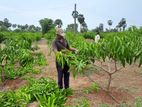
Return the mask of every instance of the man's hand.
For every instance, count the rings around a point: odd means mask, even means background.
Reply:
[[[75,52],[79,51],[75,48],[69,48],[69,50],[74,52],[77,51]]]

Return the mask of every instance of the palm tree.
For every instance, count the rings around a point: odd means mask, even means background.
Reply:
[[[122,18],[118,24],[117,26],[120,30],[121,31],[123,27],[123,31],[124,31],[127,25],[126,23],[126,19],[124,18]]]
[[[113,21],[112,20],[108,20],[108,22],[107,22],[109,26],[109,30],[111,30],[111,25],[112,27]]]
[[[126,22],[124,25],[123,23],[123,32],[127,26]]]
[[[63,24],[61,19],[56,19],[54,23],[56,25],[62,26]]]
[[[83,15],[84,14],[79,14],[78,17],[78,21],[81,25],[83,23],[85,19]]]
[[[79,14],[78,17],[78,21],[80,24],[80,31],[82,32],[86,32],[88,29],[86,22],[85,24],[85,19],[83,15],[84,14]]]
[[[99,31],[102,32],[104,31],[104,26],[101,22],[99,26]]]
[[[86,25],[85,21],[81,24],[81,28],[80,31],[83,32],[87,32],[88,28],[87,23]]]
[[[121,19],[121,24],[123,28],[123,32],[124,31],[127,25],[126,23],[126,19],[124,18]]]

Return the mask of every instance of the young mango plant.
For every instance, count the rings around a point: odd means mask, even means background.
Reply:
[[[109,62],[112,61],[114,62],[114,68],[112,71],[109,64],[108,65],[108,70],[104,68],[102,67],[104,66],[99,66],[100,67],[107,73],[109,78],[108,80],[107,91],[110,91],[110,87],[112,79],[112,75],[119,71],[128,64],[130,64],[130,65],[136,62],[139,62],[139,66],[141,66],[142,62],[142,35],[141,37],[142,31],[137,30],[139,31],[132,32],[126,31],[127,32],[110,33],[105,37],[106,33],[104,36],[104,39],[100,40],[100,41],[98,44],[90,42],[86,42],[84,38],[80,36],[79,35],[75,37],[76,36],[72,35],[69,33],[67,37],[66,37],[71,45],[79,50],[79,51],[73,58],[73,60],[69,60],[68,57],[69,56],[57,58],[62,61],[61,62],[63,65],[64,61],[62,60],[66,60],[71,64],[75,65],[75,68],[82,68],[82,69],[78,69],[79,71],[76,71],[78,72],[83,69],[84,68],[85,68],[85,65],[92,63],[93,65],[98,66],[94,63],[96,59],[105,61],[109,60]],[[122,66],[119,69],[117,64],[118,63],[120,62]],[[62,56],[62,53],[59,54]],[[77,76],[78,73],[76,73]],[[79,65],[84,65],[82,66]],[[79,64],[80,63],[82,64]]]
[[[110,87],[112,79],[112,75],[119,71],[124,67],[126,66],[126,63],[131,65],[133,63],[138,59],[139,61],[141,57],[142,51],[142,49],[141,44],[142,46],[141,38],[136,35],[128,35],[127,32],[123,32],[125,33],[116,33],[111,34],[100,43],[98,44],[97,45],[96,50],[95,48],[96,54],[96,58],[98,59],[102,59],[104,61],[109,60],[109,62],[112,61],[114,62],[114,70],[111,70],[110,67],[109,63],[108,65],[108,70],[104,68],[101,65],[100,67],[108,74],[109,78],[108,80],[107,91],[110,91]],[[117,62],[120,62],[122,66],[121,68],[118,68]],[[139,63],[139,65],[141,65],[141,61]],[[93,64],[96,66],[99,66],[95,64]]]
[[[1,63],[2,61],[1,65],[2,69],[1,70],[1,80],[3,83],[5,79],[5,75],[4,68],[7,62],[6,58],[8,57],[5,55],[1,58]]]

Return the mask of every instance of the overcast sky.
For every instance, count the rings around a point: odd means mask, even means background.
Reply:
[[[77,3],[77,11],[82,14],[83,14],[85,18],[85,22],[87,23],[89,29],[93,29],[101,23],[105,24],[105,28],[108,27],[107,22],[110,18],[113,22],[113,26],[117,26],[116,25],[121,19],[122,18],[126,18],[128,26],[132,25],[141,26],[142,26],[142,0],[0,0],[0,20],[4,20],[2,19],[7,18],[9,19],[11,23],[22,24],[32,24],[40,26],[39,25],[39,20],[45,18],[50,18],[54,20],[60,18],[58,19],[62,19],[63,23],[63,28],[66,28],[67,24],[73,23],[73,19],[71,15],[74,8],[74,4]]]

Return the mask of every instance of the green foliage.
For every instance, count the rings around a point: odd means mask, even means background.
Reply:
[[[65,96],[65,92],[64,90],[60,90],[57,85],[56,82],[50,79],[46,79],[42,78],[41,79],[37,81],[33,79],[31,80],[30,81],[28,89],[28,92],[31,96],[31,98],[34,102],[35,98],[37,101],[40,101],[40,103],[43,102],[43,104],[40,105],[41,107],[44,106],[44,102],[48,104],[48,103],[56,105],[59,107],[63,105],[66,99]],[[42,101],[42,98],[41,96],[44,96],[45,101]],[[51,102],[46,102],[48,101],[45,99],[47,99]],[[50,97],[50,101],[49,99]]]
[[[82,36],[86,39],[93,39],[94,41],[96,34],[93,32],[86,32],[82,33]]]
[[[108,104],[100,104],[99,107],[109,107]]]
[[[134,103],[134,107],[142,107],[142,98],[136,98],[136,99]]]
[[[59,25],[62,26],[63,24],[61,19],[56,19],[54,23],[55,25]]]
[[[67,25],[66,31],[69,32],[74,32],[74,28],[76,25],[76,31],[78,28],[78,24],[74,25],[74,23],[72,24]],[[77,32],[78,32],[78,31],[77,30]]]
[[[129,105],[125,103],[122,103],[117,106],[119,107],[131,107]]]
[[[6,38],[5,34],[2,32],[0,32],[0,43],[4,41]]]
[[[88,93],[92,93],[93,91],[98,92],[99,92],[100,88],[100,87],[97,83],[93,83],[90,87],[84,89],[84,92],[88,94]]]
[[[42,34],[44,35],[46,33],[54,27],[53,20],[51,19],[46,18],[42,19],[39,21],[42,29]]]
[[[37,53],[36,55],[35,53],[34,60],[34,64],[36,64],[42,66],[46,65],[47,63],[45,56],[41,53]]]
[[[75,107],[91,107],[87,98],[81,98],[76,100],[76,104],[72,106]]]
[[[0,93],[0,106],[3,107],[25,107],[29,100],[28,98],[27,100],[27,95],[24,94],[26,93],[20,92],[9,91],[7,92]]]
[[[75,56],[78,54],[72,53],[71,51],[65,50],[63,50],[59,52],[56,52],[56,58],[59,63],[62,67],[63,68],[65,64],[72,66],[75,68],[73,74],[74,77],[76,77],[78,73],[83,74],[83,72],[82,72],[84,68],[86,65],[86,63],[81,59],[76,59],[79,58]]]
[[[93,64],[94,63],[96,59],[105,61],[108,58],[115,61],[116,62],[120,62],[123,67],[125,67],[127,63],[128,64],[130,65],[136,62],[136,61],[139,62],[139,66],[141,66],[142,62],[142,30],[137,30],[133,32],[128,31],[124,32],[110,33],[105,33],[103,38],[97,44],[93,42],[89,42],[84,39],[81,35],[81,34],[74,35],[71,33],[66,33],[66,38],[69,42],[71,45],[71,47],[74,47],[78,49],[78,52],[75,54],[72,53],[68,54],[68,52],[64,53],[63,52],[59,52],[56,56],[58,61],[59,61],[62,66],[66,63],[74,67],[74,71],[73,73],[74,77],[78,75],[79,73],[81,74],[83,73],[83,69],[89,64]],[[118,68],[116,67],[115,67],[116,69]]]
[[[56,35],[55,30],[53,29],[51,30],[47,33],[44,35],[44,39],[45,37],[48,41],[48,44],[51,45],[51,42],[55,39]]]
[[[32,67],[32,65],[26,65],[25,67],[19,66],[18,68],[14,67],[16,66],[12,64],[10,65],[6,65],[4,71],[5,69],[5,78],[8,79],[14,79],[27,73],[37,73],[37,71],[35,71]]]
[[[0,107],[26,107],[27,104],[34,101],[38,101],[40,107],[63,107],[66,100],[66,94],[65,90],[60,90],[57,85],[55,81],[51,79],[48,79],[42,78],[38,80],[33,79],[29,79],[29,82],[28,86],[24,86],[24,87],[19,89],[15,91],[11,91],[0,93]]]
[[[40,36],[31,37],[34,35],[29,35],[33,33],[19,33],[8,32],[10,33],[6,32],[4,34],[7,38],[4,42],[3,47],[4,48],[0,49],[0,62],[2,63],[4,58],[5,58],[6,66],[5,64],[4,70],[5,74],[5,78],[9,79],[13,79],[17,77],[17,76],[21,76],[25,74],[30,72],[35,73],[37,73],[37,70],[34,70],[33,67],[35,65],[46,65],[46,61],[44,56],[40,53],[34,54],[33,53],[31,50],[32,41],[39,40]],[[37,35],[36,33],[35,35]],[[17,35],[14,35],[15,34]]]

